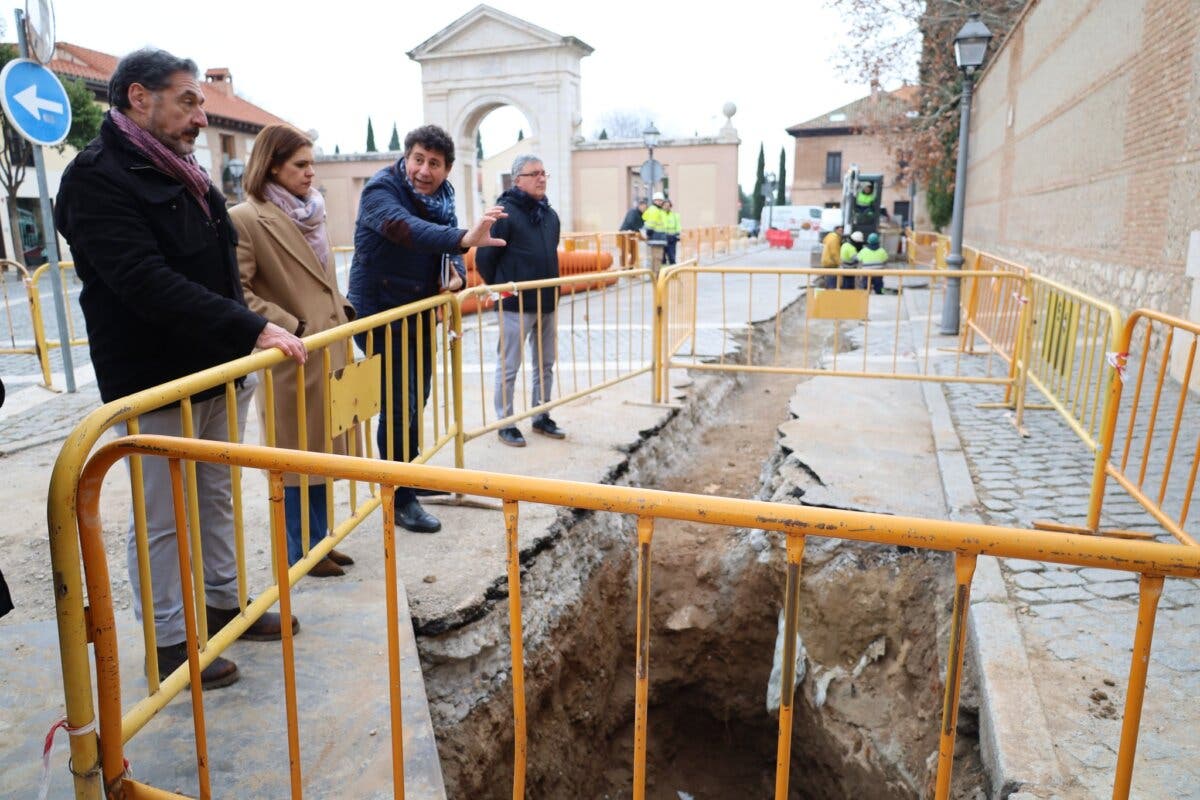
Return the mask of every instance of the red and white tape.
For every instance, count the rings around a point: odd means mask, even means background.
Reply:
[[[1106,361],[1116,372],[1119,379],[1123,384],[1125,377],[1125,373],[1127,361],[1129,354],[1128,352],[1108,352],[1106,355]]]

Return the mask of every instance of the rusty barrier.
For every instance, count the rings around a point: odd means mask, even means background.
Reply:
[[[961,346],[946,354],[938,349],[934,321],[941,313],[940,285],[948,276],[941,270],[891,270],[681,266],[664,270],[659,280],[655,339],[658,362],[652,397],[657,403],[665,397],[669,372],[673,368],[737,372],[763,372],[995,384],[1009,391],[1018,377],[1004,365],[987,360],[983,375],[970,374],[963,367]],[[783,309],[803,296],[806,302],[800,347],[782,346]],[[992,281],[1004,295],[1023,292],[1026,279],[1011,273],[978,271],[970,274],[970,282]],[[905,293],[928,288],[921,300],[925,306],[916,323],[905,322]],[[878,279],[894,283],[893,294],[871,295],[867,282]],[[708,315],[695,307],[676,318],[688,296],[710,305]],[[953,358],[951,369],[936,369],[933,361]],[[842,321],[858,322],[857,330],[843,331]],[[843,343],[857,347],[856,353],[843,353]],[[680,351],[690,342],[689,358],[680,358]],[[672,285],[686,278],[693,283],[688,287]],[[714,320],[697,326],[696,319]],[[763,327],[769,320],[773,333]]]
[[[1113,351],[1101,354],[1118,376],[1108,384],[1108,406],[1101,432],[1087,524],[1089,530],[1098,530],[1108,477],[1138,501],[1166,532],[1187,545],[1196,546],[1196,539],[1187,529],[1200,461],[1200,431],[1193,392],[1198,377],[1194,369],[1200,325],[1147,309],[1136,309],[1116,336]]]
[[[197,781],[202,799],[213,795],[208,769],[207,735],[200,671],[277,600],[285,620],[291,611],[291,584],[302,576],[285,568],[277,555],[274,584],[217,636],[205,642],[200,601],[184,595],[188,660],[150,697],[123,708],[114,610],[99,512],[101,486],[106,473],[119,459],[168,459],[177,528],[185,530],[184,471],[197,463],[268,471],[273,516],[272,543],[277,552],[284,547],[281,501],[284,473],[379,485],[383,500],[383,549],[388,652],[392,795],[404,798],[404,733],[401,706],[394,516],[388,501],[396,485],[497,498],[503,502],[513,710],[513,799],[524,798],[528,733],[524,677],[521,575],[517,537],[520,503],[535,503],[629,515],[636,520],[636,635],[629,666],[635,679],[632,797],[641,800],[646,796],[651,628],[651,561],[656,519],[670,519],[771,531],[785,536],[782,686],[795,687],[795,660],[800,614],[800,580],[806,541],[813,536],[954,553],[955,581],[939,728],[935,798],[945,800],[950,794],[971,589],[978,556],[986,555],[1128,571],[1140,575],[1140,596],[1114,781],[1113,798],[1129,797],[1157,607],[1166,577],[1200,578],[1200,550],[1188,546],[1029,530],[463,470],[163,436],[129,436],[105,445],[88,462],[79,477],[78,530],[51,529],[59,618],[74,620],[80,635],[62,640],[63,662],[74,666],[64,680],[69,724],[79,733],[71,738],[76,797],[184,797],[134,780],[127,770],[125,746],[169,700],[190,685]],[[303,780],[292,630],[285,624],[281,641],[291,797],[302,797]],[[788,798],[795,689],[783,692],[779,713],[774,797]],[[189,581],[191,549],[182,533],[178,541],[180,579]],[[87,642],[84,629],[93,642],[96,668],[95,708]]]
[[[0,299],[3,303],[4,319],[8,342],[7,346],[0,346],[0,355],[32,355],[37,358],[44,386],[49,389],[53,386],[44,323],[41,317],[41,307],[36,282],[24,266],[14,261],[0,260]],[[11,269],[19,279],[24,295],[23,301],[10,295],[10,283],[7,274]],[[23,329],[19,339],[17,332],[17,326],[29,329],[27,334]]]
[[[481,285],[463,290],[457,296],[458,305],[495,311],[477,314],[462,322],[461,336],[463,397],[457,402],[463,416],[460,440],[464,442],[600,390],[653,371],[651,339],[655,301],[651,272],[644,269],[619,269],[516,284]],[[501,355],[506,354],[512,374],[505,378]],[[478,390],[478,401],[467,407],[467,394]],[[465,386],[477,376],[478,387]],[[518,374],[515,366],[524,363]]]

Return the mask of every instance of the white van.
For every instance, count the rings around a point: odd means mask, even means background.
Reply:
[[[790,205],[786,206],[763,206],[759,230],[765,233],[769,226],[781,230],[789,230],[798,245],[806,247],[820,240],[821,217],[822,207],[809,205]]]

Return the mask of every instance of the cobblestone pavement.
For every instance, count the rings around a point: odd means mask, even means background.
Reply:
[[[1111,797],[1138,600],[1138,582],[1132,573],[1054,565],[1018,560],[1002,560],[1002,571],[1014,605],[1063,773],[1073,777],[1085,797]],[[979,405],[1001,399],[998,388],[975,384],[944,384],[944,392],[973,477],[985,522],[1024,527],[1039,519],[1082,525],[1086,520],[1093,465],[1092,453],[1055,411],[1027,411],[1024,422],[1029,438],[1019,436],[1007,411]],[[1195,736],[1196,696],[1200,691],[1200,615],[1200,586],[1194,581],[1168,578],[1159,607],[1131,796],[1143,798],[1200,798],[1200,747]],[[1156,532],[1160,540],[1173,541],[1130,495],[1110,481],[1106,489],[1101,526]],[[1188,474],[1177,470],[1167,492],[1167,507],[1179,509]],[[1190,453],[1200,425],[1194,417],[1185,419],[1180,440]],[[1153,452],[1166,452],[1170,426],[1161,425],[1153,434]],[[963,359],[963,374],[982,374],[984,357]],[[1165,387],[1166,397],[1178,397],[1179,385]],[[1045,400],[1031,391],[1030,404]],[[1152,474],[1147,486],[1159,486]]]

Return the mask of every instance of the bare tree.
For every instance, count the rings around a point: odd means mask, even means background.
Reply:
[[[600,127],[596,134],[597,139],[601,131],[607,132],[608,138],[616,139],[629,138],[641,138],[642,132],[649,120],[649,116],[647,112],[639,110],[623,109],[606,111],[600,115]]]
[[[840,32],[845,42],[837,57],[837,68],[847,79],[876,86],[901,80],[917,85],[915,104],[882,104],[879,112],[867,125],[887,142],[901,179],[916,177],[927,188],[930,210],[935,224],[948,215],[948,199],[952,193],[957,145],[958,107],[963,81],[954,59],[953,38],[970,13],[978,13],[994,35],[991,53],[995,52],[1025,4],[1025,0],[825,0],[847,22]]]

